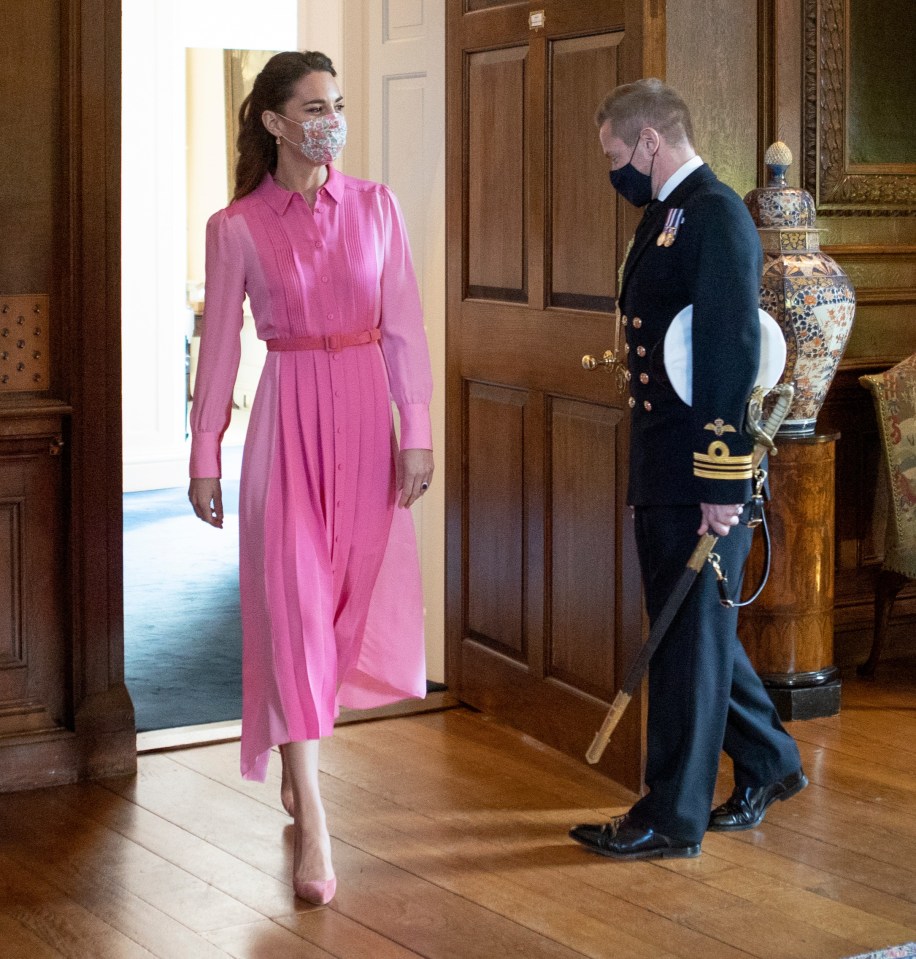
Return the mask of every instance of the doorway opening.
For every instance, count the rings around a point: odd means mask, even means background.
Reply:
[[[234,163],[235,116],[255,74],[272,51],[297,47],[300,1],[280,0],[255,13],[243,0],[165,0],[151,5],[142,0],[123,0],[122,41],[122,352],[123,374],[125,679],[133,700],[140,743],[159,730],[191,727],[195,741],[212,738],[211,725],[221,729],[220,738],[236,735],[241,713],[241,632],[238,595],[238,484],[242,443],[265,350],[248,315],[243,332],[243,356],[233,397],[232,421],[223,443],[223,494],[227,520],[220,531],[197,520],[187,501],[189,439],[188,418],[193,396],[203,303],[205,225],[210,215],[228,204]]]
[[[342,172],[390,184],[402,204],[423,299],[436,386],[431,410],[438,471],[432,490],[414,509],[424,586],[428,678],[435,685],[444,681],[444,195],[444,11],[439,3],[380,5],[338,0],[275,0],[256,12],[243,0],[122,0],[122,206],[124,511],[134,526],[125,530],[125,671],[140,729],[152,729],[137,668],[144,655],[169,724],[192,722],[190,741],[211,741],[226,719],[201,727],[198,713],[181,716],[179,706],[212,699],[197,668],[212,669],[211,657],[191,654],[204,624],[211,625],[222,652],[240,647],[240,633],[229,637],[227,581],[236,604],[237,527],[231,513],[222,532],[197,521],[187,503],[188,411],[193,389],[203,294],[205,224],[211,214],[226,205],[229,196],[231,123],[242,97],[230,82],[245,74],[245,52],[316,48],[330,55],[345,79],[351,133],[339,163]],[[223,482],[230,506],[241,463],[241,445],[263,356],[250,319],[243,333],[243,360],[234,396],[232,424],[223,447]],[[161,609],[181,630],[160,655],[151,654],[149,637],[162,627]],[[168,670],[181,662],[190,680],[178,692],[164,681]],[[141,605],[132,594],[137,583],[149,593]],[[201,583],[218,592],[205,603]],[[174,737],[159,737],[163,745],[178,745]]]

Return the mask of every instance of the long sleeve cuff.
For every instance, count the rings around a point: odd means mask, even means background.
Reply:
[[[432,435],[429,409],[426,403],[398,405],[400,421],[400,449],[432,449]]]
[[[192,439],[189,474],[191,478],[221,478],[221,434],[213,432],[198,432],[192,434]]]

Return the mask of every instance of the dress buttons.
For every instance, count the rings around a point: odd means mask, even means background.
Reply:
[[[334,314],[331,312],[330,311],[327,315],[327,317],[330,321],[331,320],[334,318]]]
[[[638,356],[642,358],[646,356],[646,350],[643,345],[638,346],[636,351]]]
[[[626,343],[624,349],[625,349],[625,353],[628,354],[630,351],[630,347],[629,343]]]
[[[322,276],[322,278],[321,278],[323,283],[328,283],[329,281],[329,277],[327,276]]]
[[[641,328],[642,324],[642,320],[637,317],[633,317],[632,324],[635,329]]]
[[[635,398],[631,397],[628,400],[628,405],[631,409],[635,407],[636,403],[636,402]]]
[[[651,412],[652,410],[652,405],[650,401],[646,400],[643,404],[644,408],[647,412]]]
[[[626,371],[624,375],[626,381],[628,382],[632,379],[632,375],[630,371]]]
[[[621,318],[621,322],[624,327],[628,324],[628,320],[627,316],[623,315]]]
[[[321,241],[315,241],[315,248],[317,249],[321,249],[323,245]]]
[[[649,375],[646,373],[642,373],[639,378],[641,383],[644,385],[649,382]]]

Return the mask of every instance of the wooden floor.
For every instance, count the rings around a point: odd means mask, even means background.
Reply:
[[[569,825],[621,813],[633,798],[587,768],[465,708],[342,727],[323,749],[323,784],[339,880],[339,893],[329,908],[311,908],[293,899],[290,881],[291,828],[278,802],[280,760],[272,761],[268,785],[244,783],[237,774],[237,743],[140,756],[138,778],[0,796],[0,955],[5,959],[132,957],[340,957],[344,959],[489,959],[581,956],[650,959],[836,959],[916,938],[916,664],[884,668],[877,684],[846,681],[840,717],[793,724],[812,785],[795,800],[772,807],[764,826],[748,833],[707,835],[698,860],[622,864],[589,855],[566,839]],[[720,797],[731,788],[727,771],[719,780]]]

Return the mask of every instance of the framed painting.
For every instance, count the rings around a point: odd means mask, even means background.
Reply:
[[[916,212],[916,126],[912,119],[916,110],[916,19],[913,15],[913,0],[823,0],[805,0],[805,118],[804,179],[806,188],[815,198],[818,211],[830,215],[904,215]]]

